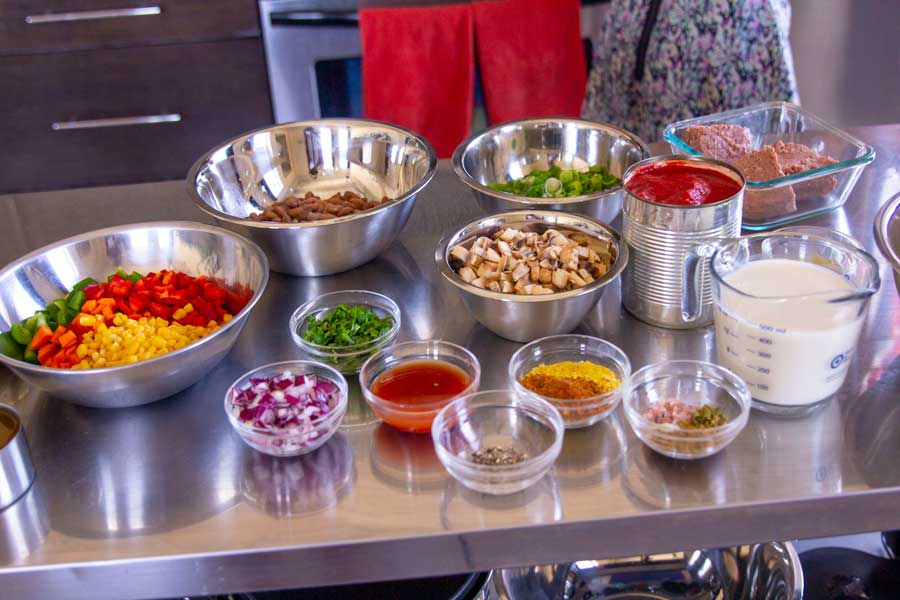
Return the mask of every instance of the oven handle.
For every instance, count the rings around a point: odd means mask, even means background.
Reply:
[[[339,27],[356,28],[359,24],[359,14],[353,11],[333,12],[301,11],[283,11],[270,13],[270,21],[273,26],[291,26],[296,27],[300,26],[313,27]]]

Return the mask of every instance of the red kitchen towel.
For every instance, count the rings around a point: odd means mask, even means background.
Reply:
[[[580,0],[503,0],[477,3],[473,6],[475,22],[478,58],[488,115],[491,123],[541,116],[578,116],[584,99],[587,77],[584,51],[580,30]]]
[[[363,73],[364,113],[366,117],[398,124],[424,136],[434,147],[439,157],[449,157],[460,142],[467,137],[471,126],[474,77],[473,13],[469,4],[429,7],[363,9],[359,10],[363,57]]]

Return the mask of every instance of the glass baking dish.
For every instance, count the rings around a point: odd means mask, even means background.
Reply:
[[[778,141],[803,144],[819,154],[829,156],[839,162],[833,164],[765,181],[747,181],[743,227],[748,230],[757,231],[770,229],[836,209],[845,203],[865,166],[874,160],[875,152],[872,147],[791,103],[785,102],[768,102],[741,109],[733,110],[681,121],[668,125],[664,132],[664,138],[674,153],[693,155],[701,153],[683,141],[681,134],[686,127],[698,125],[728,124],[745,126],[749,131],[753,150]],[[757,206],[757,211],[747,211],[748,206]]]

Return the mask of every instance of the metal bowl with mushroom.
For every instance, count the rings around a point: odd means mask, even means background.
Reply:
[[[628,251],[617,232],[607,225],[584,216],[548,211],[512,211],[474,221],[439,241],[435,254],[436,263],[444,279],[459,290],[462,300],[476,320],[501,337],[520,342],[573,331],[600,299],[606,286],[620,274],[628,261]]]
[[[458,178],[470,188],[482,209],[488,213],[519,209],[552,210],[581,213],[604,222],[611,222],[618,214],[622,205],[622,185],[590,194],[560,198],[539,198],[520,196],[492,189],[488,185],[523,178],[533,171],[548,169],[552,164],[564,169],[585,170],[592,166],[600,165],[620,179],[629,166],[651,155],[645,143],[631,133],[606,124],[570,118],[542,118],[509,122],[489,129],[466,140],[455,151],[451,162]]]
[[[876,242],[881,252],[889,263],[894,273],[895,286],[900,294],[900,194],[897,194],[885,203],[878,212],[874,224],[874,230]]]
[[[194,164],[187,178],[187,187],[195,204],[226,227],[249,238],[261,246],[268,256],[272,270],[298,276],[320,276],[346,271],[371,260],[391,244],[406,224],[417,195],[433,177],[437,162],[434,151],[428,142],[410,131],[386,123],[351,119],[325,119],[277,125],[241,135],[209,151]],[[351,192],[378,205],[373,208],[333,218],[319,214],[317,220],[304,222],[275,222],[251,220],[251,215],[257,215],[274,203],[311,193],[325,200],[343,192]]]
[[[126,407],[148,403],[176,393],[199,381],[229,352],[268,282],[268,262],[261,249],[247,239],[220,228],[190,222],[154,222],[102,229],[62,240],[34,251],[0,269],[0,330],[7,331],[14,324],[42,309],[52,300],[66,294],[74,284],[87,277],[100,278],[121,268],[144,273],[166,269],[184,272],[192,276],[202,275],[228,289],[250,289],[254,293],[244,308],[213,333],[184,347],[150,359],[120,366],[82,370],[50,368],[0,355],[0,361],[25,381],[58,397],[81,405],[97,407]]]

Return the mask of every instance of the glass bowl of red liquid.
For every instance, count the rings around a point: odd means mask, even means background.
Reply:
[[[364,397],[374,412],[386,423],[401,430],[416,433],[429,433],[435,416],[442,408],[457,398],[477,391],[480,383],[481,368],[476,356],[462,346],[439,340],[405,342],[380,350],[367,360],[360,370],[359,381]]]

